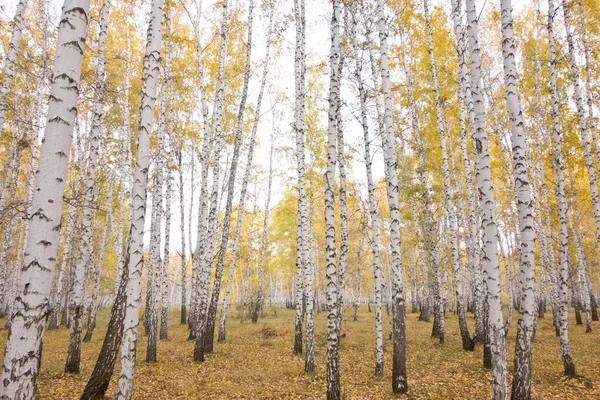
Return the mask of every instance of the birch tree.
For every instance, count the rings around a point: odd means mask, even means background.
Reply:
[[[267,249],[267,239],[269,216],[273,173],[273,160],[275,136],[274,133],[271,137],[271,141],[269,155],[269,171],[267,187],[267,196],[265,206],[261,244],[260,257],[258,273],[258,281],[257,298],[252,317],[252,322],[256,323],[258,320],[259,313],[262,306],[263,298],[263,274]]]
[[[150,140],[160,69],[160,54],[162,38],[162,17],[164,0],[152,0],[142,75],[141,99],[138,133],[137,149],[132,192],[132,208],[127,250],[127,256],[124,268],[128,269],[127,294],[127,300],[123,330],[123,340],[121,352],[121,362],[117,398],[127,400],[132,398],[137,339],[138,337],[139,311],[141,303],[141,277],[143,262],[143,236],[144,222],[146,215],[146,205]]]
[[[21,0],[17,3],[15,15],[12,21],[12,32],[5,59],[2,79],[0,82],[0,134],[2,131],[4,126],[6,111],[8,103],[7,98],[12,85],[17,64],[17,60],[22,34],[25,27],[24,22],[25,14],[29,1],[30,0]],[[3,205],[4,198],[0,198],[0,205]]]
[[[514,375],[512,385],[512,399],[529,399],[531,395],[531,375],[532,345],[536,315],[536,289],[534,239],[534,224],[532,203],[528,172],[528,157],[524,126],[517,82],[517,67],[515,57],[515,44],[513,30],[512,5],[510,0],[501,0],[501,22],[505,96],[511,130],[512,162],[514,177],[514,194],[518,211],[519,241],[520,270],[519,274],[520,288],[520,312],[518,324],[514,363]]]
[[[246,63],[242,92],[238,111],[233,153],[229,170],[229,176],[227,184],[227,196],[224,217],[223,227],[217,261],[217,264],[210,303],[207,316],[207,322],[205,330],[202,334],[204,337],[204,347],[206,352],[213,352],[214,332],[218,301],[220,294],[220,288],[229,238],[230,224],[237,167],[242,139],[242,127],[244,118],[250,74],[252,47],[252,29],[254,5],[254,1],[250,0],[248,15],[248,25]]]
[[[298,179],[297,235],[296,257],[295,322],[294,353],[298,354],[302,353],[302,330],[304,286],[303,281],[303,270],[307,267],[308,249],[308,222],[306,196],[304,134],[305,98],[305,22],[305,0],[294,0],[294,11],[296,35],[294,62],[295,88],[294,126],[296,146],[296,160]],[[314,354],[307,354],[306,360],[314,358]],[[312,341],[313,337],[306,339]]]
[[[360,106],[360,121],[363,131],[364,152],[368,195],[368,207],[371,224],[371,248],[373,256],[375,303],[375,330],[376,334],[375,347],[375,376],[383,376],[383,338],[382,315],[382,269],[380,249],[379,226],[379,220],[375,198],[375,189],[372,171],[371,140],[369,136],[369,130],[367,108],[367,92],[362,77],[362,63],[359,54],[357,39],[356,27],[358,24],[357,16],[358,10],[354,6],[351,10],[352,20],[349,25],[352,44],[353,57],[355,62],[355,77],[358,86]],[[357,311],[358,307],[355,307],[355,321],[357,318]]]
[[[326,240],[326,274],[327,298],[327,400],[336,400],[341,398],[341,391],[339,365],[339,334],[337,330],[338,316],[338,294],[339,285],[336,255],[336,244],[334,218],[334,200],[335,172],[337,157],[337,130],[338,114],[340,110],[340,71],[339,67],[340,59],[340,36],[341,6],[339,0],[333,0],[333,8],[331,25],[330,75],[327,146],[327,167],[324,179],[325,191],[325,218]]]
[[[86,271],[94,264],[93,229],[92,225],[95,213],[93,206],[94,200],[94,185],[100,142],[102,133],[105,77],[105,55],[106,37],[110,7],[110,0],[105,0],[102,5],[98,43],[98,55],[95,73],[95,97],[94,114],[90,136],[90,148],[85,180],[85,189],[81,228],[80,245],[76,264],[75,277],[69,306],[72,320],[70,326],[70,338],[65,368],[65,373],[78,373],[80,369],[81,339],[84,312],[85,280]]]
[[[473,99],[474,117],[474,126],[473,137],[475,146],[475,157],[477,161],[476,180],[480,195],[480,199],[482,218],[481,224],[483,232],[483,264],[484,278],[487,294],[487,333],[490,343],[493,384],[493,399],[503,399],[507,397],[506,362],[506,353],[503,318],[501,307],[500,284],[497,231],[494,193],[492,183],[486,126],[480,50],[478,39],[478,16],[474,0],[467,0],[468,35],[470,59],[471,90]]]
[[[390,244],[391,260],[390,267],[392,275],[393,311],[393,354],[392,389],[393,393],[406,393],[408,389],[406,370],[406,337],[405,314],[405,304],[401,272],[400,247],[400,213],[398,197],[398,187],[397,164],[395,149],[394,127],[392,115],[393,111],[390,76],[388,64],[388,47],[387,38],[388,34],[384,9],[384,0],[377,0],[377,14],[380,45],[380,70],[382,81],[384,100],[384,122],[385,130],[383,147],[384,151],[385,163],[387,197],[390,216]]]
[[[42,344],[49,308],[49,297],[58,246],[56,234],[60,229],[64,187],[67,172],[69,148],[72,138],[76,115],[82,59],[90,4],[89,0],[66,0],[62,10],[58,31],[55,60],[48,107],[48,118],[36,176],[36,186],[32,199],[30,225],[18,290],[10,319],[11,327],[6,346],[1,376],[0,397],[13,398],[34,398],[36,389],[36,381],[39,371]]]

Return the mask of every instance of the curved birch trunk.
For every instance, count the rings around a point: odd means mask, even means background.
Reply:
[[[118,392],[116,398],[120,400],[128,400],[132,397],[134,372],[136,355],[136,345],[138,337],[139,313],[141,302],[141,280],[143,261],[143,237],[144,223],[146,216],[146,206],[150,144],[150,138],[160,70],[160,54],[162,38],[162,18],[163,0],[153,0],[147,34],[147,39],[142,76],[141,100],[138,133],[138,141],[132,192],[132,205],[127,254],[124,267],[128,270],[127,295],[123,333],[120,373],[118,383]]]
[[[90,4],[89,0],[65,0],[58,29],[54,69],[50,94],[45,140],[40,152],[35,191],[32,198],[30,229],[19,286],[10,321],[11,327],[5,351],[1,380],[0,397],[15,398],[34,398],[36,389],[36,381],[39,370],[43,335],[50,307],[49,298],[58,245],[56,232],[60,230],[64,188],[67,172],[69,148],[71,143],[76,114],[83,51]]]

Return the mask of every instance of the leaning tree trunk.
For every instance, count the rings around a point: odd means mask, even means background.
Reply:
[[[360,123],[363,129],[363,136],[365,152],[365,164],[367,179],[368,201],[369,212],[371,223],[371,246],[373,257],[375,301],[375,330],[376,334],[375,347],[375,375],[379,377],[383,376],[383,337],[382,314],[381,303],[382,305],[382,267],[380,249],[379,226],[379,220],[375,197],[375,188],[372,173],[372,160],[371,156],[369,132],[367,108],[367,92],[361,76],[362,70],[362,63],[359,59],[359,51],[358,47],[355,27],[357,24],[356,14],[359,10],[353,9],[353,19],[350,24],[353,55],[355,62],[355,75],[358,85],[361,115]],[[358,308],[355,304],[355,321],[357,318],[357,314]],[[360,283],[359,285],[357,299],[360,295]]]
[[[568,59],[573,87],[573,96],[575,101],[578,118],[579,131],[581,139],[590,188],[593,214],[595,224],[597,245],[600,246],[600,202],[598,194],[597,180],[592,151],[590,142],[588,122],[586,118],[584,105],[581,91],[580,82],[579,68],[577,64],[575,52],[576,52],[570,25],[570,1],[563,0],[562,4],[565,28],[566,36],[568,47]]]
[[[8,96],[14,77],[17,64],[17,58],[21,40],[22,33],[25,28],[24,20],[25,16],[25,13],[29,0],[20,0],[16,8],[16,12],[12,22],[12,32],[4,64],[4,69],[0,83],[0,134],[2,131],[4,126],[6,111],[8,104]],[[0,200],[0,205],[3,204]]]
[[[518,212],[520,268],[519,277],[520,287],[519,316],[514,361],[514,372],[511,399],[527,399],[531,397],[532,354],[533,340],[536,316],[536,279],[534,245],[534,228],[533,211],[528,171],[528,158],[523,119],[517,83],[517,67],[515,57],[515,49],[511,0],[501,0],[502,50],[503,54],[505,97],[511,131],[512,159],[514,178],[514,194]],[[508,306],[512,310],[512,303]]]
[[[507,376],[505,339],[503,329],[503,320],[500,290],[500,279],[497,249],[498,245],[494,193],[492,184],[488,140],[486,129],[485,111],[483,93],[483,83],[481,77],[481,60],[478,39],[478,17],[474,0],[467,0],[468,30],[470,57],[471,87],[474,106],[474,123],[475,129],[473,133],[475,145],[475,156],[478,160],[476,175],[477,185],[479,189],[482,216],[483,240],[483,265],[485,286],[487,286],[488,318],[487,329],[491,347],[493,384],[492,386],[494,399],[505,399],[507,395]]]
[[[98,156],[103,115],[103,108],[105,77],[105,50],[106,38],[110,7],[110,0],[104,0],[101,12],[98,43],[98,56],[95,74],[95,97],[94,113],[90,138],[90,146],[85,181],[85,190],[81,228],[80,245],[77,259],[73,285],[69,308],[71,317],[70,326],[70,337],[65,368],[65,373],[78,373],[80,369],[81,345],[81,337],[83,325],[84,312],[85,280],[86,272],[94,262],[93,229],[92,225],[95,213],[93,206],[94,200],[94,185]]]
[[[550,80],[550,92],[552,107],[552,126],[554,150],[554,172],[556,176],[556,196],[558,207],[559,227],[560,234],[559,241],[559,258],[557,287],[558,295],[557,308],[561,356],[563,363],[565,376],[575,376],[575,367],[570,353],[568,333],[568,303],[567,299],[568,281],[568,250],[567,207],[563,169],[563,161],[561,137],[559,122],[559,101],[556,84],[556,59],[554,37],[554,24],[555,10],[553,0],[548,0],[548,33]]]
[[[128,242],[128,248],[124,268],[128,269],[127,301],[124,321],[120,371],[118,383],[117,399],[127,400],[132,397],[139,319],[139,311],[141,303],[141,278],[143,262],[143,243],[144,223],[146,215],[146,205],[150,143],[150,139],[160,68],[160,53],[162,37],[162,18],[163,0],[153,0],[147,34],[147,39],[142,76],[141,99],[137,151],[132,192],[132,208]]]
[[[213,351],[214,333],[216,319],[217,307],[220,294],[220,289],[225,260],[228,245],[233,199],[237,167],[242,139],[242,130],[248,90],[248,86],[250,75],[251,52],[252,46],[252,25],[254,4],[253,0],[251,0],[249,6],[248,32],[247,41],[246,66],[241,98],[238,111],[233,153],[229,172],[229,176],[227,184],[227,194],[221,238],[218,255],[212,293],[208,310],[206,325],[204,331],[200,333],[199,337],[203,337],[204,343],[204,351],[209,353]],[[224,28],[221,34],[225,34],[226,30]],[[226,36],[221,38],[225,42]]]
[[[34,194],[32,200],[32,211],[29,234],[19,286],[19,291],[14,301],[14,309],[10,321],[11,327],[6,346],[1,378],[0,397],[15,398],[34,398],[47,316],[50,308],[49,297],[58,246],[56,233],[60,228],[64,188],[68,162],[68,157],[76,114],[81,66],[90,2],[86,0],[66,0],[62,10],[62,15],[59,23],[53,75],[49,101],[45,140],[41,149]]]
[[[244,212],[247,187],[249,183],[258,126],[260,119],[260,113],[262,102],[268,71],[271,41],[273,18],[274,10],[271,8],[267,39],[265,60],[255,113],[248,151],[248,156],[240,194],[240,198],[237,210],[236,227],[234,242],[231,251],[228,278],[220,315],[218,341],[224,341],[226,334],[226,315],[231,287],[234,276],[235,267]],[[253,315],[253,322],[255,322]]]
[[[220,293],[220,288],[226,255],[229,236],[232,207],[237,165],[239,157],[243,121],[247,96],[250,73],[251,52],[252,44],[252,24],[254,3],[250,0],[249,12],[246,63],[246,67],[242,92],[237,119],[237,124],[233,152],[227,185],[227,195],[222,232],[212,293],[208,310],[206,325],[203,331],[199,333],[199,340],[203,339],[204,352],[213,352],[214,332],[218,301]],[[222,36],[222,42],[224,46],[226,38]],[[223,28],[222,35],[227,32]]]
[[[387,29],[384,8],[384,0],[377,0],[377,14],[380,45],[380,52],[381,74],[383,86],[385,118],[384,148],[387,196],[390,218],[390,244],[391,258],[390,267],[393,277],[392,281],[393,301],[393,324],[394,328],[393,345],[392,389],[394,393],[406,393],[408,389],[406,370],[406,337],[405,314],[405,304],[401,272],[401,260],[400,213],[398,197],[398,187],[397,164],[394,142],[393,107],[388,59]]]
[[[296,146],[296,159],[298,178],[297,238],[296,255],[295,325],[294,348],[294,353],[298,354],[302,353],[302,330],[304,285],[303,284],[303,270],[307,268],[308,252],[308,223],[306,195],[304,134],[305,130],[304,117],[305,107],[305,0],[294,0],[294,11],[296,32],[295,59],[294,69],[295,73],[295,98],[294,123]],[[314,359],[314,354],[310,354],[309,358]]]
[[[110,318],[104,340],[93,371],[81,396],[81,400],[100,400],[104,399],[113,373],[114,367],[122,341],[123,335],[123,329],[127,302],[126,295],[128,284],[128,269],[124,268],[120,279],[120,285],[117,291],[111,311]]]
[[[324,178],[325,190],[325,222],[326,244],[326,274],[327,298],[327,400],[337,400],[341,398],[339,362],[339,332],[337,331],[338,315],[339,311],[338,306],[338,269],[336,265],[336,243],[334,217],[334,196],[336,157],[337,128],[338,114],[340,110],[340,30],[341,8],[339,0],[333,0],[333,11],[331,21],[331,33],[332,41],[330,53],[330,77],[328,123],[327,148],[327,166]]]

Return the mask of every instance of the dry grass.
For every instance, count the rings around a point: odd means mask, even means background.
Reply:
[[[243,398],[249,399],[290,398],[325,398],[325,312],[316,315],[316,372],[308,376],[303,371],[304,357],[292,355],[293,327],[293,311],[278,308],[275,316],[271,309],[255,324],[248,323],[240,324],[236,311],[230,314],[226,343],[215,343],[215,350],[202,365],[192,361],[193,343],[186,340],[187,328],[178,324],[178,310],[171,311],[170,339],[158,344],[158,364],[145,364],[146,336],[139,339],[134,398],[139,399],[168,399],[183,398],[206,399]],[[490,373],[481,367],[481,347],[470,353],[461,351],[456,316],[446,315],[446,343],[442,345],[430,337],[431,323],[418,322],[416,314],[407,314],[407,336],[409,383],[408,399],[487,399],[491,397]],[[595,326],[593,333],[585,334],[583,326],[575,326],[574,318],[570,320],[571,347],[578,374],[574,379],[563,378],[558,342],[549,319],[540,320],[534,346],[533,399],[600,399],[600,326]],[[359,322],[352,322],[350,308],[346,311],[341,342],[341,374],[343,394],[346,399],[373,399],[396,398],[391,392],[391,341],[385,340],[385,372],[383,378],[374,378],[374,313],[368,313],[366,307],[360,311]],[[68,329],[46,332],[41,375],[38,383],[39,399],[78,399],[94,364],[103,339],[108,311],[100,313],[99,326],[91,342],[82,345],[82,367],[80,375],[64,375],[63,370],[68,342]],[[516,317],[507,339],[510,370],[512,366]],[[0,349],[4,349],[7,331],[0,331]],[[113,381],[107,396],[114,397],[116,385]],[[387,337],[389,323],[385,317],[385,332]]]

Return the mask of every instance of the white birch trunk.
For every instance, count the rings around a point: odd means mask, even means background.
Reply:
[[[67,170],[69,149],[72,137],[76,114],[81,66],[89,8],[89,0],[66,0],[62,10],[58,33],[45,139],[40,154],[35,190],[32,200],[32,211],[30,229],[19,286],[11,319],[11,328],[6,346],[1,378],[0,397],[15,398],[34,398],[40,362],[42,341],[49,309],[49,297],[58,244],[56,232],[60,230],[64,188]]]
[[[271,9],[267,37],[265,60],[257,102],[254,117],[254,121],[251,133],[245,172],[243,176],[239,202],[237,210],[236,227],[234,242],[231,251],[228,278],[225,292],[222,304],[219,325],[219,332],[218,341],[225,341],[226,332],[225,330],[226,314],[231,287],[233,280],[241,230],[245,208],[245,204],[247,188],[250,178],[257,132],[260,119],[262,101],[268,73],[270,51],[274,9]],[[260,308],[260,304],[257,299],[257,307]],[[255,321],[253,316],[253,323]]]
[[[554,23],[555,11],[553,0],[548,0],[548,33],[550,80],[550,92],[552,107],[552,125],[554,152],[554,172],[556,176],[556,197],[558,205],[559,226],[560,230],[558,277],[557,281],[558,305],[557,311],[558,329],[560,337],[560,348],[565,376],[575,376],[575,367],[570,353],[568,333],[568,303],[567,299],[568,279],[568,249],[567,208],[563,170],[563,161],[561,137],[559,122],[559,102],[556,84],[556,59],[554,37]]]
[[[138,131],[138,141],[132,192],[132,206],[128,242],[128,252],[125,266],[128,270],[127,295],[121,352],[120,375],[119,373],[117,400],[129,400],[133,393],[133,382],[136,354],[136,345],[138,336],[139,312],[141,301],[141,280],[143,261],[143,240],[144,222],[146,215],[146,205],[150,143],[155,102],[160,70],[160,55],[162,36],[162,18],[163,0],[153,0],[147,34],[147,39],[142,76],[141,101]]]
[[[11,88],[14,77],[17,64],[17,58],[21,40],[22,33],[25,28],[24,21],[25,13],[29,0],[20,0],[16,7],[15,15],[12,21],[12,32],[6,55],[2,77],[0,84],[0,134],[2,131],[4,126],[6,111],[8,104],[8,95]],[[3,204],[2,199],[0,199],[0,206]]]
[[[506,355],[500,292],[500,279],[498,257],[497,229],[494,194],[492,184],[485,116],[481,67],[481,59],[478,38],[478,17],[474,0],[467,0],[468,32],[470,56],[471,87],[474,109],[474,128],[473,134],[475,145],[475,156],[478,160],[476,175],[477,185],[479,189],[482,215],[483,243],[483,259],[484,281],[487,288],[488,310],[488,320],[487,333],[490,339],[493,383],[493,399],[505,399],[507,395],[507,378]]]
[[[110,7],[110,0],[104,0],[102,7],[98,43],[98,55],[95,73],[95,99],[93,120],[89,143],[89,154],[87,162],[87,168],[85,172],[83,213],[81,227],[80,244],[76,263],[75,276],[69,305],[71,317],[70,332],[70,337],[65,368],[65,373],[78,373],[80,369],[81,338],[85,308],[84,299],[86,290],[85,283],[85,275],[94,263],[93,228],[93,222],[95,214],[94,205],[94,184],[102,132],[105,77],[105,53],[106,38]]]
[[[339,362],[339,334],[337,330],[338,318],[338,294],[339,290],[338,269],[336,265],[336,243],[334,217],[334,211],[335,171],[337,155],[336,149],[337,145],[337,123],[340,110],[340,71],[339,67],[340,59],[340,34],[341,8],[339,0],[333,0],[333,9],[331,21],[331,35],[332,41],[330,53],[330,77],[328,123],[327,148],[327,168],[324,176],[325,192],[326,265],[327,309],[327,400],[337,400],[341,398],[341,392]]]
[[[228,1],[224,0],[222,6],[222,14],[220,30],[219,64],[217,88],[215,98],[214,118],[215,122],[215,132],[213,176],[213,185],[211,197],[210,210],[208,218],[207,244],[204,252],[201,256],[198,281],[199,288],[197,318],[195,322],[197,326],[194,356],[194,361],[204,361],[205,338],[212,334],[212,330],[207,328],[210,311],[207,307],[210,288],[211,273],[216,237],[216,217],[218,202],[219,178],[220,166],[219,162],[222,144],[223,116],[224,78],[225,70],[227,27],[227,15]]]
[[[302,353],[302,335],[303,301],[306,288],[303,281],[303,271],[307,268],[308,254],[308,222],[306,196],[304,136],[305,88],[305,0],[294,0],[294,11],[296,32],[295,59],[294,69],[295,75],[295,98],[294,123],[296,146],[296,159],[298,178],[297,238],[296,255],[296,273],[295,326],[294,353],[298,354]],[[312,371],[314,367],[314,349],[313,342],[315,337],[307,338],[307,353],[305,363],[305,370]]]
[[[405,393],[408,389],[406,373],[406,337],[405,314],[405,303],[402,283],[401,268],[401,262],[400,213],[398,197],[398,181],[394,134],[394,126],[392,117],[393,105],[387,52],[388,48],[387,38],[388,34],[384,9],[384,0],[377,0],[377,14],[380,45],[380,69],[383,87],[385,116],[384,120],[385,126],[384,145],[387,197],[390,216],[390,244],[391,260],[390,265],[392,276],[393,312],[394,330],[392,384],[393,393]]]
[[[382,280],[382,267],[380,250],[379,221],[375,197],[375,188],[372,175],[371,140],[369,137],[369,132],[367,108],[367,92],[361,75],[362,71],[362,63],[359,58],[359,52],[355,27],[358,23],[356,14],[358,10],[352,8],[352,15],[353,19],[350,24],[353,55],[355,63],[355,75],[358,85],[361,115],[360,120],[363,131],[363,139],[365,155],[365,164],[367,180],[368,200],[369,214],[371,222],[371,248],[373,256],[374,279],[375,301],[375,330],[376,334],[375,347],[375,375],[379,377],[383,376],[383,349],[382,304],[382,296],[381,292]],[[357,299],[360,295],[360,271],[359,274],[358,294]],[[355,319],[356,321],[358,307],[355,304]]]

